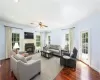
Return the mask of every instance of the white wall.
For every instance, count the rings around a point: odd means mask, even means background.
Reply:
[[[34,34],[34,44],[35,42],[35,33],[36,33],[34,28],[23,25],[19,24],[8,23],[0,21],[0,38],[1,36],[0,43],[0,50],[1,48],[0,53],[0,59],[3,58],[5,58],[5,54],[6,56],[5,51],[5,44],[6,46],[5,39],[6,41],[5,34],[5,29],[4,25],[11,27],[15,27],[17,28],[12,28],[12,32],[15,32],[20,34],[20,51],[24,51],[24,43],[25,45],[24,41],[25,43],[24,38],[24,32],[33,32]],[[22,28],[22,30],[20,29],[15,29],[18,28]]]
[[[90,54],[91,62],[90,60],[91,64],[91,68],[92,66],[95,70],[99,71],[100,69],[100,65],[99,67],[100,61],[99,57],[100,55],[100,45],[99,47],[100,40],[100,36],[99,38],[100,34],[100,14],[98,13],[96,13],[87,18],[81,21],[75,25],[76,29],[75,30],[75,44],[78,49],[80,48],[79,44],[80,40],[80,32],[83,30],[89,30],[90,36]]]
[[[19,29],[12,28],[12,32],[15,33],[19,33],[20,35],[20,51],[24,51],[25,50],[24,46],[26,42],[30,40],[25,41],[27,40],[24,39],[24,32],[30,32],[34,33],[34,39],[31,40],[31,42],[28,43],[34,42],[35,45],[35,30],[33,28],[23,27],[20,26],[20,28],[23,28],[21,29],[23,30]],[[33,40],[34,41],[32,41],[32,40]]]
[[[69,26],[71,27],[75,27],[74,34],[75,32],[74,37],[74,46],[79,50],[80,50],[80,33],[81,31],[88,30],[90,34],[90,54],[91,62],[90,60],[91,64],[91,67],[98,71],[100,71],[100,13],[95,13],[90,16],[86,18],[85,19],[78,22],[73,25],[75,26]],[[51,44],[57,44],[61,45],[63,41],[64,37],[64,35],[69,31],[65,30],[67,31],[61,31],[61,29],[59,29],[51,31],[50,36],[51,34]],[[78,53],[78,57],[79,59],[80,51]],[[67,28],[66,26],[65,28]]]
[[[62,46],[64,44],[65,40],[65,34],[66,34],[70,31],[67,29],[68,30],[57,29],[56,30],[52,30],[50,34],[49,34],[51,37],[51,44],[60,45]]]
[[[5,27],[2,25],[0,25],[0,60],[5,58],[6,56],[5,43]]]

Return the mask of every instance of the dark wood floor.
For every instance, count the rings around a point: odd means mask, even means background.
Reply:
[[[16,80],[16,79],[12,74],[10,70],[10,60],[9,59],[7,60],[1,60],[0,63],[0,80]]]
[[[74,70],[71,68],[67,68],[67,67],[61,70],[60,72],[54,80],[100,80],[100,74],[85,64],[79,61],[78,60],[76,70]]]
[[[75,72],[72,68],[66,68],[62,69],[55,79],[53,80],[100,80],[100,74],[94,70],[92,69],[88,66],[83,63],[78,61],[77,63],[77,67]],[[4,60],[0,61],[0,80],[16,80],[14,76],[12,74],[10,70],[10,60]]]

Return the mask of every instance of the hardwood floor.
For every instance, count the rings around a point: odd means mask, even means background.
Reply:
[[[16,79],[12,73],[11,74],[10,67],[10,60],[9,59],[7,60],[1,60],[0,63],[0,80],[16,80]]]
[[[83,63],[78,61],[77,63],[77,67],[75,72],[72,68],[65,68],[61,70],[59,74],[58,74],[54,80],[100,80],[100,74],[94,70],[92,69],[88,66]],[[4,60],[0,61],[0,80],[16,80],[13,74],[11,73],[10,68],[10,60]]]
[[[65,67],[67,68],[62,69],[55,79],[53,80],[100,80],[100,74],[85,64],[79,61],[78,60],[76,70],[74,70],[71,68]]]

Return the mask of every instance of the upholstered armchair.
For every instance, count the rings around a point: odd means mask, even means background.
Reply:
[[[38,74],[40,74],[41,70],[41,61],[40,60],[36,60],[36,58],[34,61],[33,57],[31,60],[27,59],[24,58],[26,57],[21,56],[23,55],[17,54],[17,56],[14,56],[12,55],[10,60],[11,64],[11,70],[17,79],[18,80],[30,80],[30,79]]]
[[[69,51],[65,50],[61,50],[61,56],[66,55],[66,56],[70,56],[70,55]]]
[[[63,56],[70,56],[70,53],[69,52],[65,50],[61,50],[61,54],[60,61],[60,65],[63,65],[65,63],[65,59],[64,61]]]
[[[63,55],[62,56],[60,59],[60,64],[66,67],[68,66],[69,67],[76,68],[76,62],[77,52],[78,52],[76,48],[74,46],[73,52],[71,56]]]

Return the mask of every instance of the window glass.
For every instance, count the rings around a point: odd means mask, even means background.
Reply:
[[[36,35],[36,46],[39,47],[41,46],[40,37],[40,35]]]
[[[84,32],[86,33],[82,33],[82,53],[87,54],[88,52],[88,32]]]
[[[68,52],[69,50],[69,34],[66,34],[65,36],[66,48],[65,48]]]
[[[48,44],[52,43],[51,42],[50,36],[48,36]]]
[[[18,42],[19,46],[20,44],[20,34],[16,33],[12,33],[12,50],[15,43],[16,42]]]

